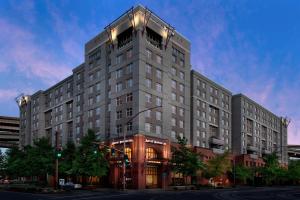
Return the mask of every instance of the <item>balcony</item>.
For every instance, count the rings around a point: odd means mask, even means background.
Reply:
[[[210,142],[211,144],[223,146],[224,144],[224,140],[222,140],[214,136],[213,135],[210,139]]]
[[[258,159],[258,155],[254,154],[249,154],[250,158],[254,159]]]
[[[258,148],[250,144],[247,145],[247,150],[253,152],[258,152]]]
[[[267,148],[263,148],[262,150],[262,154],[267,155],[271,154],[271,151],[266,149]]]
[[[224,149],[214,148],[212,148],[213,153],[218,154],[223,154],[224,153]]]

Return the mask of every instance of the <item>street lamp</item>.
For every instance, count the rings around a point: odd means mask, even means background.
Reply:
[[[126,154],[125,149],[126,149],[126,145],[125,140],[126,140],[126,136],[127,126],[126,129],[124,125],[123,138],[123,190],[126,190],[126,159],[125,161],[126,156],[127,156],[128,159],[128,156]],[[128,123],[133,121],[133,119],[134,119],[142,113],[147,111],[162,107],[161,105],[159,106],[157,106],[146,109],[139,112],[130,118],[125,124],[126,125],[128,125]]]

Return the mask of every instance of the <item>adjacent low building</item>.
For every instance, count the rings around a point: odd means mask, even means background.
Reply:
[[[20,139],[19,130],[20,132],[19,123],[19,118],[16,117],[0,116],[0,147],[10,148],[13,147],[18,147],[19,145],[19,137]]]

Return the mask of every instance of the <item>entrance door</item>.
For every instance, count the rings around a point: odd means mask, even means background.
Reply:
[[[146,187],[151,188],[157,187],[158,171],[157,167],[155,166],[147,166],[146,169]]]

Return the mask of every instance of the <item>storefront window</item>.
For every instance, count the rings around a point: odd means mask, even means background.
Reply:
[[[157,154],[155,150],[152,148],[147,148],[146,151],[146,159],[153,159],[157,158]]]
[[[129,160],[131,160],[132,152],[131,148],[127,147],[125,149],[125,154],[127,154]]]

